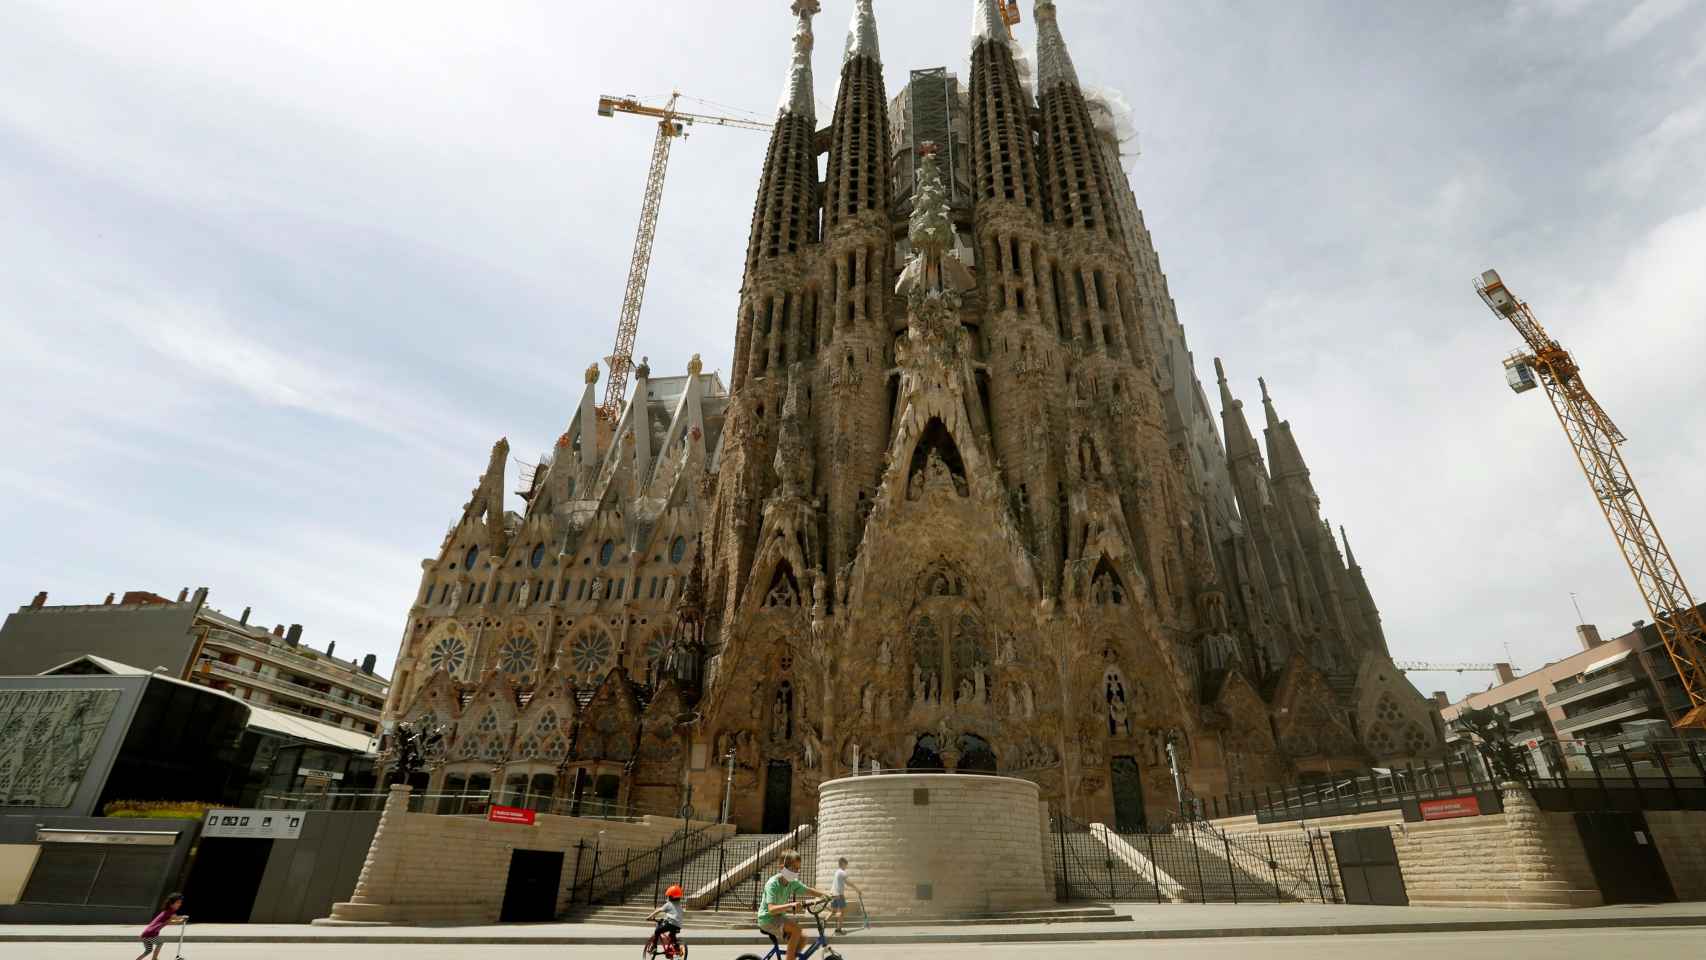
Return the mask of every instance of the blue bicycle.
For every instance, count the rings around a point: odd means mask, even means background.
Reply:
[[[816,941],[805,944],[797,955],[798,960],[808,960],[821,949],[824,951],[823,960],[844,960],[830,945],[827,935],[823,915],[827,911],[830,901],[827,897],[802,903],[817,927]],[[741,954],[736,960],[782,960],[786,955],[786,946],[768,931],[763,931],[773,944],[771,951],[761,957],[756,954]]]

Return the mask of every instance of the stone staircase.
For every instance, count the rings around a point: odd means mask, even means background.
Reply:
[[[679,882],[688,890],[686,922],[689,926],[720,928],[751,926],[761,884],[780,852],[792,846],[800,851],[809,871],[815,859],[816,838],[812,827],[806,826],[784,834],[740,834],[725,838],[709,837],[689,849],[687,856],[664,857],[662,876],[643,859],[636,864],[642,869],[631,874],[620,888],[601,891],[591,904],[578,902],[569,905],[561,915],[565,922],[644,925],[646,917],[662,902],[662,891]]]

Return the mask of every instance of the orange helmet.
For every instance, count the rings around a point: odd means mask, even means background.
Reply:
[[[673,900],[682,898],[684,895],[684,891],[682,887],[678,885],[671,885],[665,892],[666,898]]]

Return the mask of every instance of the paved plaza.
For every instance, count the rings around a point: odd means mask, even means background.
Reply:
[[[1248,960],[1256,950],[1266,960],[1363,960],[1377,951],[1383,960],[1432,960],[1445,954],[1456,960],[1562,960],[1661,954],[1692,955],[1698,951],[1699,930],[1641,928],[1622,930],[1570,930],[1346,936],[1302,936],[1256,939],[1245,938],[992,945],[971,944],[911,945],[846,943],[837,947],[850,960],[898,960],[920,956],[1026,958],[1109,957],[1177,958],[1181,960]],[[636,954],[632,946],[573,947],[545,945],[391,944],[206,944],[184,948],[185,960],[272,960],[374,960],[393,957],[426,960],[489,958],[496,960],[541,960],[571,955],[580,960],[630,960]],[[114,943],[33,944],[27,955],[34,960],[111,960],[126,952]],[[696,960],[731,960],[746,948],[728,946],[692,951]],[[163,956],[173,957],[170,946]]]

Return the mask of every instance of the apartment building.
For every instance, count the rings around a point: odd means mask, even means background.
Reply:
[[[332,643],[323,652],[303,645],[301,625],[263,627],[249,623],[250,610],[234,618],[206,605],[207,588],[181,591],[175,601],[147,591],[130,591],[117,600],[112,593],[100,604],[49,605],[45,591],[9,616],[0,630],[0,675],[32,675],[84,655],[100,656],[220,690],[250,703],[349,731],[376,735],[388,685],[375,671],[376,657],[369,655],[359,662],[336,658]]]
[[[1675,725],[1691,707],[1676,670],[1654,626],[1638,620],[1630,631],[1606,641],[1596,626],[1587,623],[1576,628],[1580,651],[1517,677],[1508,664],[1498,664],[1498,682],[1490,689],[1451,704],[1443,694],[1435,694],[1446,726],[1448,746],[1466,743],[1464,734],[1453,722],[1467,708],[1501,707],[1512,722],[1514,742],[1550,740],[1591,741],[1603,748],[1678,737]]]

